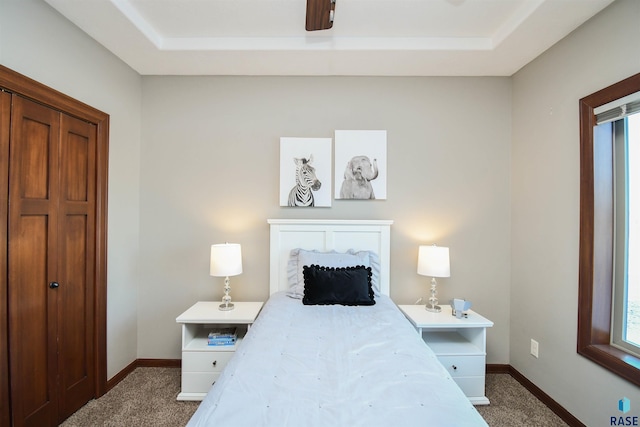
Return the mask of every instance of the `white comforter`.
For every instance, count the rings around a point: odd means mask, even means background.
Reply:
[[[323,306],[304,306],[301,301],[290,298],[283,293],[273,294],[235,354],[190,421],[187,427],[206,426],[255,427],[260,426],[333,427],[374,426],[459,426],[488,426],[389,297],[376,297],[376,305],[367,307]]]

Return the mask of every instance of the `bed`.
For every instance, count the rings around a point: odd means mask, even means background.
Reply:
[[[286,220],[270,220],[270,297],[256,321],[245,337],[231,360],[188,423],[188,427],[215,426],[447,426],[488,426],[418,334],[389,297],[390,283],[390,221]],[[312,283],[328,278],[334,283],[340,283],[338,294],[346,287],[344,280],[353,280],[353,288],[359,289],[361,282],[371,283],[368,294],[347,292],[347,304],[325,304],[323,293],[318,304],[306,304],[314,297]],[[330,266],[306,264],[309,260],[326,261]],[[299,280],[306,280],[307,285],[299,296]],[[358,267],[351,266],[352,255],[362,262]],[[367,304],[351,305],[351,298]],[[369,305],[367,294],[375,303]]]

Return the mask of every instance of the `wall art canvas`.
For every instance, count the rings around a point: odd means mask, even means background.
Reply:
[[[332,147],[332,138],[307,138],[281,137],[280,142],[280,206],[301,207],[331,207]]]
[[[335,199],[362,199],[370,200],[387,198],[387,130],[335,130]]]

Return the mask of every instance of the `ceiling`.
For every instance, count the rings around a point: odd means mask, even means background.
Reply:
[[[437,76],[510,76],[605,7],[614,0],[336,0],[334,28],[310,32],[305,30],[306,0],[44,0],[50,5],[142,75],[284,75]]]

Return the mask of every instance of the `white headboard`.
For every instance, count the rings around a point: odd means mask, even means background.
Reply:
[[[315,220],[293,219],[269,219],[270,229],[270,294],[288,289],[287,276],[287,266],[290,250],[297,248],[312,250],[329,251],[333,250],[343,252],[350,249],[375,251],[379,256],[381,265],[380,272],[380,292],[388,297],[390,290],[390,227],[393,220]]]

